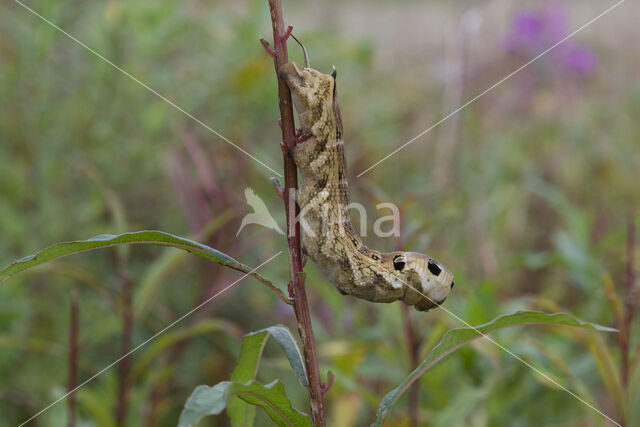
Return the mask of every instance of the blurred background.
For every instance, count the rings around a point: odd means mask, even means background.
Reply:
[[[344,125],[352,200],[365,204],[370,216],[367,245],[382,250],[405,249],[429,253],[455,272],[457,285],[444,306],[474,326],[519,309],[570,312],[581,319],[615,327],[614,294],[624,288],[630,226],[639,219],[640,109],[639,5],[629,0],[364,175],[356,175],[599,14],[616,2],[483,0],[371,1],[331,1],[283,2],[285,19],[309,50],[312,67],[328,73],[335,63]],[[14,2],[0,4],[0,265],[61,241],[149,228],[194,238],[254,266],[287,247],[282,236],[255,225],[234,236],[247,212],[243,189],[250,187],[263,199],[284,229],[284,211],[268,179],[274,174]],[[65,393],[72,300],[78,301],[79,382],[118,358],[126,345],[137,345],[241,276],[176,250],[137,246],[74,255],[20,275],[0,287],[0,426],[16,426]],[[257,41],[272,38],[267,1],[126,1],[30,0],[28,6],[276,170],[281,170],[275,76],[272,63]],[[117,367],[112,368],[76,393],[78,426],[173,426],[194,386],[227,380],[236,360],[242,334],[281,322],[296,331],[292,310],[256,281],[248,278]],[[381,305],[341,296],[309,262],[307,282],[322,370],[337,374],[326,403],[331,426],[368,425],[382,397],[404,378],[450,328],[464,326],[441,309],[421,314],[395,304]],[[489,342],[478,340],[423,376],[416,406],[420,425],[601,426],[605,419]],[[628,426],[640,424],[640,369],[632,369],[626,389],[619,383],[621,357],[616,336],[554,328],[526,327],[494,333],[494,339],[617,420],[626,410]],[[297,408],[307,411],[307,399],[277,345],[269,344],[259,378],[267,382],[279,377]],[[376,239],[371,232],[374,218],[389,214],[374,207],[389,200],[401,207],[401,239]],[[260,270],[284,290],[289,270],[283,255]],[[29,425],[56,426],[66,424],[67,406],[62,401]],[[410,425],[410,400],[407,393],[390,412],[387,425]],[[228,426],[225,414],[205,419],[200,425]],[[290,43],[290,57],[302,63],[300,48]],[[269,419],[258,409],[258,425],[269,425]],[[134,317],[123,327],[123,313]],[[123,368],[130,373],[122,386]]]

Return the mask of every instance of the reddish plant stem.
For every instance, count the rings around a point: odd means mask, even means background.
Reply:
[[[293,300],[294,311],[297,321],[298,330],[302,343],[305,362],[309,385],[308,390],[310,399],[311,415],[314,426],[326,426],[324,403],[323,386],[321,382],[316,349],[305,285],[305,276],[303,272],[301,249],[300,227],[296,219],[299,214],[299,208],[296,204],[293,196],[298,187],[297,167],[290,156],[289,151],[294,148],[296,143],[294,119],[291,96],[288,86],[278,75],[278,71],[281,66],[288,62],[288,56],[286,40],[291,31],[284,24],[281,4],[280,0],[269,0],[274,42],[272,50],[278,85],[278,100],[281,118],[281,126],[283,141],[283,153],[285,181],[284,186],[284,201],[286,213],[288,249],[290,273],[289,295]]]
[[[78,364],[79,348],[78,344],[79,326],[79,309],[77,293],[73,291],[71,297],[70,321],[69,340],[68,378],[68,384],[67,389],[70,394],[67,398],[67,427],[75,427],[76,423],[76,396],[72,391],[77,387],[78,379]]]
[[[122,345],[121,354],[128,354],[132,348],[134,321],[132,303],[132,281],[126,272],[122,272],[122,324],[123,328],[121,345]],[[124,426],[126,422],[128,407],[128,398],[130,382],[129,376],[131,368],[131,357],[127,356],[119,363],[119,388],[116,412],[116,424],[119,426]]]

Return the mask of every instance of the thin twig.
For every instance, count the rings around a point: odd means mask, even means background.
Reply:
[[[297,168],[288,152],[294,148],[296,143],[294,120],[290,90],[284,81],[278,75],[278,71],[281,66],[288,62],[288,57],[286,40],[291,33],[290,29],[284,25],[282,9],[280,0],[269,0],[274,42],[272,49],[265,41],[261,40],[262,44],[274,60],[278,86],[278,100],[281,118],[282,141],[285,183],[284,189],[285,193],[284,201],[287,221],[287,234],[290,274],[289,294],[293,301],[294,311],[297,321],[298,330],[302,344],[309,385],[308,390],[310,399],[311,415],[314,426],[326,426],[324,401],[314,337],[305,286],[305,276],[303,272],[301,248],[301,236],[299,223],[295,220],[299,214],[299,209],[293,197],[298,187]]]

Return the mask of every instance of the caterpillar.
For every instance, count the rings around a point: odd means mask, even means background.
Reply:
[[[455,284],[453,276],[448,269],[427,255],[414,252],[381,252],[365,246],[352,225],[348,207],[349,201],[342,119],[336,94],[336,71],[329,75],[321,73],[311,68],[302,68],[294,62],[288,62],[279,68],[278,73],[289,87],[298,117],[300,127],[298,144],[289,152],[301,173],[302,185],[296,193],[296,201],[301,209],[300,221],[303,227],[303,249],[340,293],[379,303],[387,303],[399,300],[419,311],[426,311],[442,304]]]

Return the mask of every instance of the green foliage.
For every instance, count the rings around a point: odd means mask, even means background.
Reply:
[[[58,243],[33,255],[25,257],[0,270],[0,284],[16,274],[30,268],[51,260],[68,255],[100,248],[125,244],[148,244],[160,246],[169,246],[184,250],[214,262],[245,273],[251,273],[252,268],[242,264],[225,254],[207,246],[188,239],[176,236],[160,231],[139,231],[114,235],[104,234],[86,240]],[[256,277],[261,277],[255,273],[250,274]]]
[[[383,398],[378,409],[375,425],[381,427],[383,419],[390,409],[415,381],[435,365],[448,357],[463,346],[471,341],[488,333],[501,329],[515,326],[532,325],[558,325],[578,327],[605,332],[616,332],[618,330],[596,324],[582,321],[570,315],[562,313],[549,314],[541,312],[521,311],[512,314],[500,316],[488,323],[472,328],[461,328],[448,331],[439,342],[410,374],[395,388]]]
[[[250,404],[262,407],[276,424],[280,426],[292,426],[311,427],[311,422],[308,416],[292,407],[290,402],[285,393],[284,387],[278,379],[271,383],[264,385],[258,383],[254,381],[247,384],[237,384],[235,383],[231,386],[230,393],[240,398]]]
[[[272,336],[284,349],[292,368],[302,385],[306,386],[307,380],[302,357],[293,337],[287,328],[280,326],[274,326],[246,335],[243,339],[238,362],[231,375],[231,381],[222,382],[212,387],[198,385],[187,401],[180,418],[179,427],[192,426],[203,416],[219,414],[226,407],[233,426],[242,427],[253,426],[255,417],[255,406],[261,406],[273,421],[282,426],[311,426],[308,416],[295,410],[286,396],[283,385],[277,380],[267,385],[263,385],[255,381],[266,341]]]
[[[263,385],[251,380],[246,384],[227,382],[222,382],[212,387],[202,385],[197,387],[188,400],[178,423],[178,427],[186,427],[194,425],[202,416],[219,414],[225,408],[228,397],[232,396],[240,398],[250,404],[262,407],[267,413],[273,422],[280,426],[312,426],[308,416],[292,408],[281,383],[276,380],[269,384]]]
[[[291,333],[288,328],[281,326],[273,326],[250,333],[245,338],[245,340],[262,340],[266,341],[267,338],[272,337],[277,341],[285,352],[294,374],[295,374],[301,386],[308,387],[308,382],[302,355]]]
[[[195,389],[187,401],[180,417],[178,424],[179,427],[194,426],[203,416],[220,414],[226,407],[229,394],[229,389],[233,383],[230,382],[221,382],[212,387],[201,385]]]

